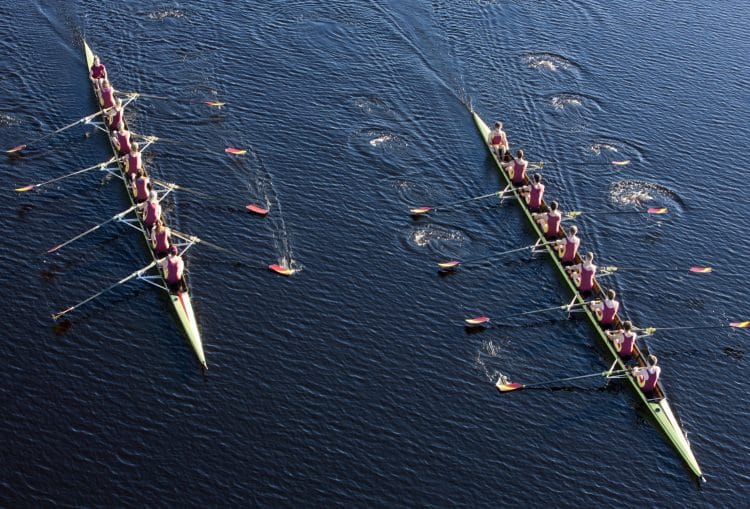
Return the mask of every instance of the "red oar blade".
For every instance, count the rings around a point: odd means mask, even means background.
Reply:
[[[33,184],[32,184],[30,185],[29,185],[21,187],[15,189],[15,191],[20,192],[24,192],[29,191],[35,188],[37,186]]]
[[[13,153],[18,152],[22,150],[28,146],[26,144],[22,144],[15,147],[6,150],[7,153]]]
[[[268,214],[269,210],[258,205],[254,204],[248,204],[246,207],[247,210],[256,214],[258,214],[264,216]]]
[[[204,104],[208,106],[215,107],[220,107],[225,105],[227,103],[216,101],[205,101]]]
[[[410,209],[410,213],[416,215],[418,215],[425,214],[434,209],[432,207],[424,206],[426,207],[422,207],[414,208]]]
[[[497,389],[501,392],[509,392],[524,388],[524,385],[519,383],[499,383],[499,381],[496,385]]]
[[[712,272],[713,269],[710,267],[690,267],[690,272],[697,273],[708,273]]]
[[[668,209],[665,207],[653,207],[647,209],[647,213],[652,214],[664,214],[668,212]]]
[[[454,268],[460,265],[460,261],[456,260],[450,260],[452,261],[442,262],[438,263],[438,266],[443,269],[449,269]]]
[[[464,320],[467,324],[472,325],[477,325],[484,324],[490,321],[490,318],[486,316],[480,316],[478,317],[468,318]]]
[[[628,165],[630,162],[630,160],[620,160],[616,161],[612,161],[611,164],[615,165],[620,166]]]
[[[225,149],[225,152],[236,155],[243,155],[247,153],[247,150],[230,147],[229,147]]]
[[[276,264],[272,264],[268,266],[268,269],[281,275],[287,276],[291,276],[292,275],[296,272],[294,269],[281,266],[281,265]]]
[[[750,327],[750,321],[743,321],[739,322],[735,322],[729,323],[730,327],[737,328],[746,328]]]

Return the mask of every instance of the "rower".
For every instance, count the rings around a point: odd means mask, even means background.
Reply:
[[[531,212],[537,212],[540,210],[544,193],[545,187],[541,182],[542,178],[541,174],[536,173],[533,177],[533,183],[523,187],[520,190],[521,195],[524,197],[528,208]]]
[[[160,217],[152,231],[151,236],[152,245],[156,258],[162,258],[168,254],[171,246],[171,230],[166,226]]]
[[[183,283],[184,266],[184,262],[182,258],[178,253],[178,249],[175,245],[171,246],[167,257],[160,261],[166,283],[171,292],[176,293],[180,291]]]
[[[116,130],[112,131],[112,141],[120,156],[123,156],[129,153],[131,149],[131,144],[130,140],[131,134],[129,130],[125,126],[123,121],[121,120],[117,126]]]
[[[90,70],[90,77],[91,81],[95,84],[97,89],[100,88],[102,81],[106,79],[107,77],[106,67],[100,62],[100,58],[98,56],[94,56],[93,63]]]
[[[131,183],[134,180],[139,170],[143,170],[142,161],[142,156],[137,142],[131,142],[131,149],[125,160],[125,173]]]
[[[643,367],[638,367],[633,370],[633,374],[642,392],[647,394],[653,392],[655,388],[660,374],[661,368],[657,364],[658,360],[656,356],[650,354],[649,359],[650,363]]]
[[[611,339],[620,358],[625,359],[629,358],[633,354],[637,334],[633,331],[631,322],[629,320],[622,323],[622,328],[616,331],[606,331],[607,335]]]
[[[502,160],[503,156],[509,149],[506,133],[503,130],[503,125],[500,121],[496,122],[493,130],[489,133],[487,142],[492,152],[496,154],[499,159]]]
[[[112,108],[115,104],[115,91],[109,82],[107,78],[103,78],[99,92],[100,103],[103,108]]]
[[[142,203],[146,201],[149,196],[149,192],[151,189],[151,185],[149,177],[145,173],[145,171],[141,168],[137,173],[137,175],[133,183],[133,192],[135,199],[136,203]]]
[[[107,121],[107,125],[110,130],[116,129],[123,120],[123,116],[124,108],[121,99],[116,98],[114,107],[106,111]]]
[[[152,190],[149,194],[149,198],[143,211],[143,221],[146,227],[151,230],[161,218],[161,214],[162,210],[159,201],[157,192]]]
[[[571,265],[575,260],[580,244],[580,239],[577,235],[578,229],[574,224],[569,229],[565,237],[557,241],[556,240],[558,254],[562,261],[563,265]]]
[[[512,183],[516,186],[520,186],[526,183],[526,170],[529,162],[524,159],[524,153],[522,149],[518,149],[515,159],[509,163],[503,163],[503,167],[507,170]]]
[[[609,288],[607,295],[603,301],[590,304],[590,308],[595,312],[598,321],[601,326],[606,329],[610,329],[617,315],[619,307],[619,302],[615,300],[616,294],[615,290]]]
[[[594,280],[597,268],[597,266],[593,263],[594,253],[589,251],[586,254],[582,263],[569,266],[565,268],[574,283],[583,297],[588,298],[592,294],[594,286]]]
[[[549,206],[549,211],[545,212],[537,213],[532,214],[533,219],[539,224],[547,240],[553,240],[558,238],[560,233],[560,225],[562,217],[560,212],[558,209],[558,204],[556,201],[552,201]]]

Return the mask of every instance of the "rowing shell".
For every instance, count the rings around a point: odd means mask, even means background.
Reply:
[[[186,276],[184,276],[184,288],[176,292],[168,291],[166,283],[165,268],[157,277],[160,283],[154,282],[153,278],[145,277],[140,278],[167,291],[172,305],[195,354],[202,368],[207,370],[207,365],[203,348],[201,336],[193,308]],[[143,234],[145,242],[154,261],[158,261],[150,240],[147,230],[140,217],[140,209],[136,209],[136,221],[123,221],[127,224],[136,228]],[[120,176],[133,206],[137,205],[135,199],[128,185],[128,180],[125,174],[125,165],[124,160],[119,162]],[[87,65],[87,76],[89,73],[94,60],[94,54],[88,44],[84,40],[84,48]],[[180,243],[174,243],[181,250],[179,255],[184,255],[185,251],[195,242],[188,240]],[[111,147],[115,157],[118,157],[117,151],[112,142],[109,132],[106,128],[102,128],[109,138]],[[162,192],[160,199],[173,189],[169,188]],[[98,99],[94,88],[94,94],[98,104]]]
[[[701,469],[693,453],[689,442],[667,399],[660,381],[658,382],[654,392],[647,396],[640,388],[632,372],[628,371],[626,378],[641,401],[649,411],[658,427],[665,435],[673,447],[698,479],[702,477]],[[602,344],[606,346],[615,362],[614,369],[629,370],[633,367],[625,364],[616,351],[612,342],[599,324],[594,313],[589,309],[574,283],[567,274],[555,250],[548,243],[544,247],[574,296],[573,302],[578,303],[595,330]],[[509,189],[513,187],[509,175],[502,167],[496,155],[492,152],[487,144],[490,129],[476,112],[472,112],[474,121],[487,147],[491,154],[500,173],[505,180]],[[541,243],[545,243],[544,235],[540,227],[534,220],[523,198],[518,191],[513,190],[513,194],[524,212],[525,216]],[[643,351],[636,346],[632,358],[639,366],[646,366],[646,359],[649,353]],[[606,296],[597,282],[595,283],[594,292],[600,300]],[[614,325],[615,329],[620,328],[621,324],[618,317]],[[581,263],[581,257],[577,254],[575,263]]]

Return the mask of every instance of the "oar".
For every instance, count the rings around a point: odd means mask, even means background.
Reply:
[[[34,144],[49,137],[64,131],[77,125],[82,123],[86,123],[102,113],[100,110],[99,112],[91,114],[61,128],[28,142],[6,150],[7,153],[14,153],[24,149],[29,145]]]
[[[195,190],[173,183],[151,178],[150,177],[150,181],[165,188],[179,190],[200,196],[204,198],[213,198],[211,195]]]
[[[724,325],[700,326],[686,326],[664,327],[660,327],[634,328],[634,330],[643,332],[647,335],[653,335],[656,331],[675,330],[687,330],[710,329],[737,328],[750,328],[750,321],[741,321],[739,322],[734,322]]]
[[[409,212],[414,215],[420,215],[440,210],[475,201],[491,197],[500,196],[514,191],[514,189],[510,189],[508,190],[503,190],[492,193],[479,196],[454,202],[440,205],[432,207],[433,206],[424,206],[410,209]]]
[[[52,315],[53,320],[56,320],[63,315],[68,313],[106,293],[118,286],[134,278],[139,276],[152,268],[156,265],[157,261],[152,261],[151,263],[127,276],[97,293],[72,306],[69,307],[62,311]]]
[[[601,271],[597,273],[597,277],[601,277],[609,275],[617,271],[627,271],[651,273],[652,272],[687,272],[701,274],[713,273],[713,267],[705,267],[695,266],[687,268],[650,268],[628,267],[607,266],[601,268]]]
[[[230,249],[221,246],[204,240],[195,236],[172,230],[172,234],[179,238],[197,243],[203,244],[214,249],[224,252],[230,253],[242,259],[247,259],[246,255],[237,251]],[[272,264],[265,266],[251,266],[251,268],[258,269],[265,269],[286,276],[290,276],[295,274],[298,270],[277,264]]]
[[[540,168],[547,164],[570,166],[607,166],[611,165],[618,166],[624,166],[630,164],[631,160],[613,160],[615,161],[603,162],[572,162],[572,163],[557,161],[543,161],[531,162],[528,164],[537,166]]]
[[[472,259],[462,262],[458,260],[452,260],[444,262],[440,262],[436,265],[442,270],[446,270],[453,269],[462,264],[469,265],[486,260],[521,251],[555,244],[555,242],[547,242],[539,244],[539,243],[494,254],[478,258]]]
[[[576,303],[534,310],[503,316],[494,319],[496,320],[507,319],[525,315],[536,314],[554,310],[569,310],[576,307],[600,302],[597,300],[593,300],[591,301],[578,302]],[[468,318],[464,320],[467,324],[474,325],[490,322],[490,318],[485,316],[479,316],[477,317]]]
[[[632,214],[664,214],[668,212],[667,207],[651,207],[644,211],[640,210],[630,211],[613,211],[609,210],[587,211],[569,211],[564,213],[565,218],[575,218],[581,215],[601,215],[605,214],[609,215]]]
[[[51,253],[56,251],[81,238],[97,230],[103,226],[109,223],[120,219],[138,207],[138,205],[135,205],[113,216],[107,220],[64,242],[48,250],[47,253]]]
[[[100,169],[101,170],[105,169],[107,165],[118,160],[115,156],[109,160],[74,172],[52,179],[36,184],[32,184],[15,189],[15,191],[22,192],[26,192],[40,187],[49,184],[86,172],[96,169]]]
[[[140,97],[162,100],[169,100],[177,102],[187,103],[189,104],[194,102],[188,99],[184,99],[173,97],[169,97],[150,94],[146,93],[136,92],[127,92],[117,91],[116,94],[120,95],[127,96],[133,99]],[[227,103],[224,102],[209,100],[203,102],[204,105],[215,107],[220,107],[225,105]]]
[[[631,370],[618,370],[616,371],[607,371],[577,376],[569,377],[526,384],[507,382],[501,376],[498,380],[496,386],[500,392],[509,392],[527,388],[541,386],[556,383],[576,380],[595,377],[599,377],[612,378],[612,375],[628,373]]]

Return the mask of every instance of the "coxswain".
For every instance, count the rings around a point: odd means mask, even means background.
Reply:
[[[142,203],[148,200],[149,194],[150,189],[151,191],[151,185],[149,177],[145,173],[144,169],[140,169],[137,173],[136,177],[133,183],[133,192],[135,199],[136,203]]]
[[[135,179],[138,172],[138,170],[143,170],[142,161],[142,156],[137,142],[131,142],[131,150],[125,158],[125,173],[131,183]]]
[[[509,149],[506,133],[503,130],[503,124],[500,122],[496,122],[493,130],[489,133],[487,141],[493,153],[495,153],[500,160],[502,160],[503,156]]]
[[[526,170],[529,162],[524,159],[524,153],[522,149],[518,149],[516,156],[510,163],[503,163],[503,167],[507,170],[512,183],[516,186],[520,186],[526,183]]]
[[[102,81],[101,86],[99,90],[100,102],[102,108],[112,108],[115,104],[115,91],[109,82],[105,77]]]
[[[169,248],[168,256],[160,262],[168,288],[173,292],[178,292],[182,285],[184,269],[184,262],[182,258],[178,253],[177,247],[173,245]]]
[[[157,192],[152,190],[149,194],[148,200],[143,211],[143,222],[150,231],[161,218],[161,205],[160,205]]]
[[[556,201],[552,201],[549,206],[549,210],[546,212],[534,213],[532,216],[542,229],[544,235],[547,240],[553,240],[558,238],[560,234],[560,227],[562,216],[558,208],[558,204]]]
[[[616,331],[606,331],[607,335],[611,339],[618,354],[621,358],[626,359],[630,357],[633,353],[637,334],[633,331],[631,322],[629,320],[622,323],[622,328]]]
[[[606,329],[610,329],[617,315],[619,307],[619,302],[615,300],[616,294],[615,290],[611,289],[607,290],[607,295],[603,301],[590,304],[591,309],[595,312],[598,321],[601,326]]]
[[[577,264],[566,267],[566,270],[582,296],[585,298],[589,297],[593,293],[595,274],[596,274],[597,266],[593,263],[594,253],[589,251],[586,254],[582,263]]]
[[[633,370],[633,374],[642,392],[647,393],[651,393],[655,389],[660,374],[661,368],[657,364],[658,360],[656,356],[650,354],[649,358],[650,364],[643,367],[638,367]]]
[[[94,56],[94,60],[90,70],[90,78],[92,82],[96,85],[97,89],[99,89],[103,80],[107,79],[106,67],[100,62],[100,58],[98,56]]]
[[[112,141],[120,156],[123,156],[129,153],[131,148],[131,143],[130,139],[131,135],[130,131],[126,128],[123,121],[121,121],[117,126],[116,130],[112,131]]]
[[[107,125],[110,130],[116,129],[123,120],[123,116],[124,108],[120,99],[116,97],[115,101],[115,105],[110,109],[106,111],[107,121]]]
[[[536,173],[533,177],[533,183],[529,185],[522,187],[520,192],[525,199],[528,209],[532,212],[537,212],[540,210],[544,193],[545,187],[541,182],[542,179],[541,174]]]
[[[578,229],[574,224],[569,229],[564,238],[560,239],[556,242],[558,254],[562,261],[563,265],[571,265],[573,264],[580,245],[580,239],[577,235]]]
[[[171,246],[171,231],[160,218],[151,232],[151,239],[154,252],[157,258],[162,258],[168,254]]]

